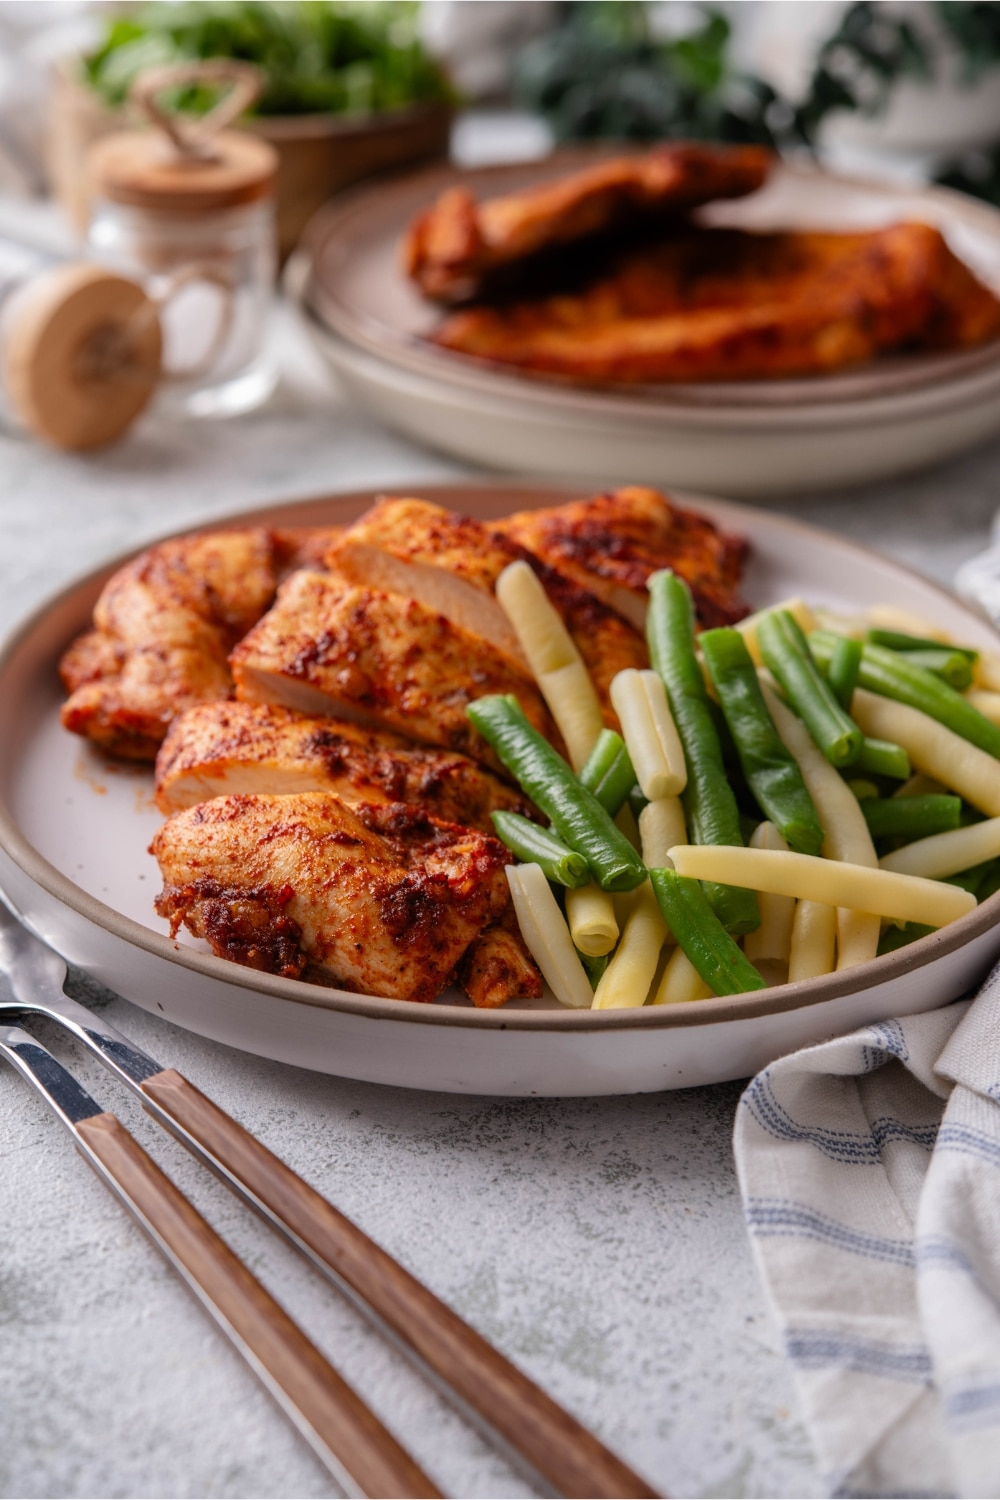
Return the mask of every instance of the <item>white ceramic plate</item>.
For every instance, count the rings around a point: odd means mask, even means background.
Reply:
[[[62,591],[18,630],[0,653],[0,694],[7,728],[0,750],[0,882],[31,927],[73,961],[130,1000],[200,1034],[269,1057],[333,1074],[428,1089],[501,1095],[576,1095],[650,1091],[747,1076],[780,1054],[875,1019],[932,1008],[965,992],[980,980],[1000,951],[1000,894],[957,923],[899,952],[839,976],[686,1006],[607,1013],[568,1012],[550,1002],[477,1012],[452,994],[430,1007],[356,995],[250,972],[215,957],[190,940],[172,941],[151,908],[160,877],[146,846],[160,819],[151,803],[151,772],[107,762],[59,726],[58,656],[85,626],[109,568]],[[724,527],[748,535],[754,548],[745,583],[748,600],[759,606],[796,593],[843,610],[887,600],[935,619],[973,643],[1000,646],[992,628],[937,586],[847,541],[785,519],[721,502],[696,502]],[[569,497],[567,493],[533,488],[421,488],[427,498],[484,518]],[[350,521],[374,498],[368,493],[274,507],[218,522],[306,525]]]
[[[411,217],[447,185],[461,178],[481,197],[514,190],[593,162],[598,148],[579,148],[539,162],[461,172],[443,168],[340,197],[320,213],[286,272],[286,286],[315,345],[349,391],[387,423],[453,455],[502,470],[612,478],[747,496],[836,487],[920,468],[994,433],[1000,413],[1000,341],[960,354],[920,354],[884,359],[856,371],[809,379],[719,384],[590,388],[486,365],[423,342],[441,313],[420,298],[399,269],[399,241]],[[980,277],[1000,292],[1000,212],[949,190],[887,186],[782,164],[759,194],[702,211],[711,222],[758,227],[856,228],[914,219],[935,223]]]

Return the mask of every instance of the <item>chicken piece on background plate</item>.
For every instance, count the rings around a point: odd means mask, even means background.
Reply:
[[[239,700],[291,707],[307,714],[323,714],[404,735],[423,744],[457,751],[501,772],[500,762],[468,720],[466,710],[473,699],[493,693],[514,694],[534,727],[561,749],[561,739],[535,683],[524,670],[480,636],[458,627],[438,612],[403,596],[351,586],[337,574],[299,571],[282,585],[273,607],[235,649],[230,660]]]
[[[499,841],[472,830],[430,819],[418,810],[398,804],[350,808],[326,792],[289,795],[236,795],[214,799],[169,817],[150,845],[165,881],[156,909],[175,933],[181,925],[210,944],[216,955],[264,972],[319,980],[354,992],[422,1002],[432,1001],[449,982],[470,944],[502,917],[510,902],[504,867],[508,855]]]
[[[938,229],[923,223],[902,223],[871,231],[848,233],[801,232],[758,233],[734,229],[697,228],[599,260],[589,279],[568,281],[555,294],[475,306],[452,314],[430,337],[441,347],[500,365],[587,382],[689,382],[761,379],[818,375],[865,363],[890,350],[967,347],[1000,331],[1000,303],[953,254]]]
[[[334,528],[278,532],[259,527],[174,538],[153,546],[119,569],[107,582],[94,609],[94,628],[76,640],[63,657],[59,670],[70,697],[61,710],[64,726],[113,754],[131,759],[152,760],[174,715],[195,704],[227,698],[233,689],[227,653],[271,604],[281,575],[305,557],[325,553],[338,530]]]
[[[497,530],[587,589],[640,630],[644,629],[648,596],[647,579],[656,571],[670,567],[690,587],[699,624],[706,628],[736,623],[748,611],[738,592],[748,547],[745,539],[724,533],[703,515],[675,506],[658,491],[643,487],[628,487],[556,507],[520,512],[493,523]]]
[[[763,185],[775,159],[766,149],[754,146],[723,146],[694,143],[662,145],[644,153],[616,157],[523,191],[477,203],[468,189],[459,185],[447,191],[412,223],[403,244],[404,269],[428,297],[449,302],[471,295],[498,272],[521,267],[544,252],[558,250],[612,231],[627,231],[646,221],[671,218],[712,200],[742,197]]]
[[[402,738],[335,719],[306,717],[276,706],[231,701],[199,705],[175,719],[160,750],[156,767],[156,802],[165,815],[224,794],[329,791],[347,803],[401,802],[417,806],[436,818],[492,833],[490,812],[501,809],[537,817],[527,798],[470,759],[449,751],[414,746]]]
[[[526,670],[516,634],[492,592],[501,571],[513,561],[526,559],[538,574],[553,605],[562,616],[592,678],[609,728],[619,728],[608,694],[610,682],[621,669],[648,667],[648,655],[643,638],[588,588],[585,578],[569,578],[499,531],[500,523],[483,523],[416,498],[384,498],[347,530],[327,555],[328,565],[361,586],[391,588],[441,612],[458,626],[481,635]]]

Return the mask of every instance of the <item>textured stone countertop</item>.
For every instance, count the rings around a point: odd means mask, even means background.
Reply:
[[[740,1085],[625,1098],[511,1101],[407,1092],[293,1070],[187,1035],[72,976],[72,985],[164,1063],[176,1065],[276,1150],[660,1488],[676,1496],[807,1496],[822,1490],[754,1270],[742,1222],[729,1142]],[[0,1492],[7,1496],[319,1496],[339,1491],[257,1382],[74,1152],[61,1126],[19,1079],[0,1072],[0,1318],[2,1322]],[[0,622],[4,627],[73,575],[158,533],[258,503],[338,489],[449,479],[455,467],[379,429],[340,399],[283,313],[275,331],[284,371],[279,392],[263,412],[217,425],[174,427],[150,417],[115,451],[89,458],[58,456],[14,434],[0,435]],[[446,1493],[475,1496],[531,1493],[319,1279],[145,1117],[105,1073],[52,1037],[99,1099],[118,1112],[415,1453]],[[776,508],[856,538],[948,581],[956,565],[983,545],[1000,493],[1000,442],[928,474],[871,490],[786,501]]]

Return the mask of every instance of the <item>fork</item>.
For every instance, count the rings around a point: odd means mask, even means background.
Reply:
[[[112,1113],[106,1112],[35,1038],[16,1025],[0,1023],[0,1053],[45,1099],[71,1133],[82,1155],[138,1222],[250,1364],[348,1494],[357,1496],[438,1497],[440,1492],[294,1322]]]
[[[592,1434],[351,1221],[174,1068],[164,1068],[109,1023],[63,993],[67,965],[60,956],[23,926],[2,899],[0,903],[0,970],[8,976],[14,999],[0,998],[0,1015],[36,1013],[54,1020],[88,1048],[139,1097],[144,1107],[337,1285],[420,1369],[459,1410],[547,1492],[570,1497],[655,1497],[655,1492]]]

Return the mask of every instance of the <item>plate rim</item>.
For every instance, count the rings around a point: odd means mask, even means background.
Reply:
[[[637,417],[644,413],[661,421],[665,414],[708,425],[751,419],[815,419],[818,412],[836,412],[841,420],[855,415],[878,421],[889,403],[911,400],[924,392],[936,397],[953,385],[956,399],[963,399],[968,383],[1000,377],[1000,336],[970,350],[953,352],[950,358],[963,361],[959,370],[910,372],[896,378],[888,390],[878,390],[880,370],[873,362],[830,378],[867,380],[872,388],[838,393],[816,377],[814,390],[809,380],[686,383],[590,385],[517,370],[437,348],[405,335],[390,343],[374,329],[368,331],[364,316],[346,310],[328,320],[311,299],[315,262],[321,246],[337,228],[371,203],[384,204],[387,189],[427,185],[428,193],[459,182],[475,187],[520,169],[530,173],[563,162],[569,167],[587,165],[628,147],[625,142],[609,149],[607,144],[564,148],[531,161],[496,163],[470,168],[438,165],[398,176],[374,189],[369,183],[350,189],[320,209],[308,225],[295,255],[298,272],[286,268],[286,283],[301,312],[311,317],[322,331],[394,367],[449,384],[471,384],[498,398],[541,400],[544,404]],[[1000,210],[947,187],[889,183],[855,174],[828,171],[815,164],[781,161],[780,172],[807,182],[824,177],[845,187],[894,198],[920,196],[952,218],[980,225],[1000,241]]]
[[[214,955],[187,947],[127,916],[91,895],[44,857],[22,832],[4,791],[0,791],[0,848],[32,882],[72,912],[154,958],[179,965],[234,990],[249,989],[276,999],[373,1019],[462,1027],[472,1030],[551,1031],[574,1035],[646,1028],[659,1031],[757,1018],[825,1004],[895,980],[955,951],[991,929],[1000,913],[1000,891],[959,920],[892,953],[832,975],[734,996],[724,996],[670,1006],[607,1011],[482,1009],[446,1004],[423,1004],[355,993],[244,969]],[[494,497],[499,504],[535,496],[539,505],[579,498],[585,486],[527,481],[389,485],[264,503],[215,516],[204,524],[170,529],[128,549],[60,586],[11,627],[0,642],[0,683],[19,654],[57,611],[69,607],[78,595],[94,598],[110,574],[150,547],[168,539],[241,526],[311,523],[287,518],[289,513],[316,512],[315,525],[326,507],[367,507],[381,494],[416,493],[439,505],[468,494]],[[688,493],[669,496],[677,505],[704,509],[724,526],[752,530],[756,519],[814,543],[828,541],[919,582],[949,602],[969,607],[947,588],[908,565],[825,528],[734,501]]]

